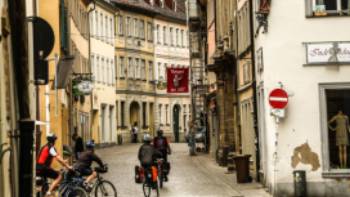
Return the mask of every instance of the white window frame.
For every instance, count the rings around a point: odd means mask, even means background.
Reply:
[[[315,16],[315,12],[317,8],[317,5],[321,5],[322,4],[317,4],[317,2],[326,1],[328,0],[305,0],[306,2],[306,15],[309,16]],[[350,7],[347,9],[349,10],[343,10],[341,7],[341,0],[333,0],[331,1],[336,1],[337,7],[337,9],[335,10],[325,10],[326,14],[327,12],[326,16],[329,15],[342,15],[346,14],[350,16]],[[348,6],[350,6],[350,1],[349,3],[348,1],[349,5]]]
[[[151,81],[152,81],[154,77],[153,76],[153,69],[154,65],[153,67],[153,61],[148,61],[149,66],[148,69],[148,80]]]
[[[118,17],[118,34],[119,36],[123,36],[124,34],[124,28],[123,21],[124,23],[123,18],[123,17],[124,16],[120,15]]]

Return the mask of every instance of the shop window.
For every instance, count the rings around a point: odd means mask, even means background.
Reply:
[[[350,84],[348,85],[322,85],[320,93],[321,93],[321,112],[322,116],[321,117],[323,142],[324,162],[325,170],[328,172],[343,173],[345,169],[350,171],[350,129],[349,125],[350,107]]]

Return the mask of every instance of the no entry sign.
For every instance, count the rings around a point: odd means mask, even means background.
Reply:
[[[272,90],[269,96],[269,102],[272,108],[277,109],[284,109],[288,103],[288,94],[282,89],[279,88],[277,89]]]

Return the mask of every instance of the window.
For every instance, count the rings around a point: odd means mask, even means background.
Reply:
[[[159,104],[158,111],[159,115],[158,113],[159,117],[158,116],[159,120],[160,126],[164,125],[162,123],[162,104]]]
[[[94,16],[95,18],[94,27],[95,25],[94,29],[93,36],[98,36],[98,23],[99,25],[98,20],[98,12],[95,10],[94,14],[95,12]]]
[[[146,80],[146,68],[145,61],[143,58],[141,61],[141,71],[142,79],[145,80]]]
[[[153,27],[151,22],[148,22],[147,29],[147,31],[148,41],[151,42],[153,41]]]
[[[131,37],[132,36],[132,32],[133,26],[132,25],[132,21],[130,17],[127,17],[126,21],[126,25],[124,25],[128,28],[126,28],[127,32],[127,36]]]
[[[134,77],[135,79],[139,79],[140,77],[139,73],[140,69],[139,64],[140,66],[139,61],[139,60],[140,59],[136,58],[134,64],[135,62],[135,66]]]
[[[159,61],[158,66],[158,79],[159,81],[163,81],[163,78],[161,74],[161,69],[162,65]]]
[[[110,60],[106,59],[106,80],[105,81],[107,85],[110,85],[110,72],[111,74],[110,70],[110,66],[109,61]]]
[[[92,53],[91,58],[91,63],[90,61],[93,76],[93,80],[97,80],[95,79],[96,77],[96,70],[95,66],[96,68],[95,63],[95,57]]]
[[[133,30],[134,32],[133,33],[134,37],[138,38],[139,36],[138,21],[135,17],[133,20],[133,26],[134,26]]]
[[[249,64],[248,62],[244,64],[243,67],[243,83],[244,85],[250,82],[251,78],[250,80],[250,62]]]
[[[147,118],[146,113],[147,115],[146,108],[147,104],[148,103],[144,102],[142,104],[142,118],[143,128],[146,128],[147,124]]]
[[[124,127],[125,127],[125,101],[121,101],[120,113],[121,121],[121,126]]]
[[[174,44],[173,30],[173,29],[171,26],[169,32],[170,33],[169,38],[170,36],[170,45],[173,46]]]
[[[169,106],[167,103],[165,107],[166,119],[166,124],[169,125],[169,116],[168,118],[169,114],[168,116],[169,110]]]
[[[128,60],[128,78],[132,78],[133,76],[133,62],[131,57],[129,57]]]
[[[161,35],[160,37],[161,33],[160,30],[161,32],[160,27],[160,25],[157,25],[157,31],[156,29],[157,33],[157,43],[160,44],[161,44]]]
[[[120,59],[119,62],[119,68],[120,68],[119,72],[119,76],[120,78],[124,78],[125,76],[126,71],[125,66],[124,57],[121,56],[119,59]]]
[[[184,47],[184,30],[181,30],[181,47]]]
[[[139,32],[139,36],[141,39],[145,39],[145,27],[144,23],[145,25],[144,20],[140,20],[139,22],[140,28],[139,26],[140,31]]]
[[[98,39],[101,39],[102,41],[103,33],[103,15],[104,14],[100,13],[100,20],[99,25],[100,23],[99,32]]]
[[[179,46],[180,44],[179,33],[179,29],[176,29],[175,42],[176,44],[174,45]]]
[[[166,45],[167,45],[166,32],[166,26],[164,26],[163,29],[163,44]]]
[[[109,26],[110,24],[110,28],[109,41],[111,45],[113,42],[114,28],[113,21],[111,17],[110,19],[110,23]]]
[[[100,58],[101,57],[97,56],[96,63],[96,81],[99,82],[100,82],[100,67],[101,69],[100,64]]]
[[[123,36],[124,35],[123,20],[123,16],[118,16],[118,32],[119,36]]]
[[[153,79],[153,62],[151,61],[149,61],[149,69],[148,74],[149,76],[148,77],[149,81],[152,81]]]
[[[350,0],[309,0],[311,1],[307,1],[307,8],[313,8],[308,10],[309,14],[308,15],[320,16],[335,15],[349,15],[350,13],[349,11],[350,7]]]
[[[108,21],[107,16],[105,16],[104,25],[104,29],[105,27],[104,31],[103,40],[106,42],[108,42],[109,33],[107,32],[109,31],[108,28]]]
[[[163,78],[166,82],[167,81],[167,77],[166,72],[168,66],[165,62],[164,67],[162,72]]]
[[[325,173],[324,171],[324,176],[330,176],[338,174],[345,173],[349,176],[350,170],[350,163],[346,161],[346,149],[349,149],[349,134],[348,130],[349,126],[350,106],[348,104],[350,101],[350,84],[324,84],[320,86],[321,111],[322,137],[323,162]]]

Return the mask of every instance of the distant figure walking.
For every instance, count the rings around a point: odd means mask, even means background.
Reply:
[[[73,141],[75,142],[74,145],[74,155],[76,160],[78,160],[81,153],[84,152],[84,145],[82,137],[81,137],[75,132],[72,137]]]
[[[134,124],[131,130],[132,138],[132,142],[134,143],[138,143],[138,131],[137,122],[134,122]]]

